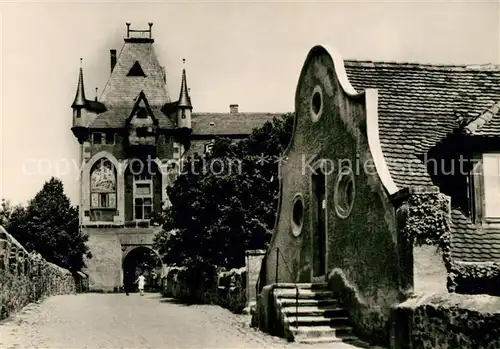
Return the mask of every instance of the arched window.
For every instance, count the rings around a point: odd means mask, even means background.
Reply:
[[[97,161],[92,168],[90,178],[91,208],[98,217],[102,217],[103,210],[116,210],[116,171],[112,163],[106,159],[102,159]],[[96,219],[100,221],[104,219]],[[108,218],[103,220],[109,220]]]

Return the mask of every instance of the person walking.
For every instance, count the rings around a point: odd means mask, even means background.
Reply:
[[[138,288],[141,296],[143,296],[144,292],[145,280],[144,272],[142,272],[136,281],[137,285],[138,283]]]

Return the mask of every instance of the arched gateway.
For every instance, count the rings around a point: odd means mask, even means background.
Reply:
[[[146,278],[146,290],[157,290],[160,285],[160,278],[162,266],[161,259],[158,252],[146,246],[129,247],[123,254],[123,260],[122,264],[123,274],[123,279],[124,287],[131,292],[137,290],[137,288],[134,283],[142,272]]]

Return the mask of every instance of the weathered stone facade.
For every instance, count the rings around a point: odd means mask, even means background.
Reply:
[[[185,69],[183,69],[179,99],[172,102],[167,86],[167,73],[155,54],[154,40],[151,36],[151,24],[148,30],[131,30],[127,25],[127,36],[119,56],[114,49],[110,51],[111,74],[100,97],[93,100],[86,99],[83,78],[83,68],[80,72],[76,95],[73,104],[73,133],[80,143],[81,185],[79,206],[82,229],[89,237],[89,244],[93,258],[87,261],[90,289],[97,291],[115,291],[121,288],[124,282],[124,261],[134,248],[151,248],[155,232],[161,228],[151,223],[151,217],[161,212],[169,203],[166,188],[171,185],[182,168],[182,160],[190,156],[203,154],[216,136],[224,136],[235,140],[244,138],[256,127],[273,118],[278,114],[258,113],[239,113],[237,105],[232,105],[230,113],[193,113]]]

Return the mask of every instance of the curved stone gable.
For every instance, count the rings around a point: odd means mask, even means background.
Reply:
[[[283,157],[280,168],[280,194],[278,211],[274,234],[264,263],[265,273],[265,284],[327,282],[335,279],[335,273],[341,271],[345,278],[344,289],[348,284],[356,304],[349,304],[356,322],[364,324],[363,333],[383,332],[385,324],[389,320],[390,307],[398,301],[405,289],[401,256],[401,246],[396,219],[396,209],[391,196],[399,191],[388,170],[379,142],[377,114],[377,90],[367,90],[357,93],[348,81],[341,57],[333,49],[315,45],[310,51],[303,66],[297,86],[295,98],[295,121],[292,139]],[[301,197],[301,204],[296,208],[297,197]],[[323,175],[317,175],[319,169],[323,169]]]

